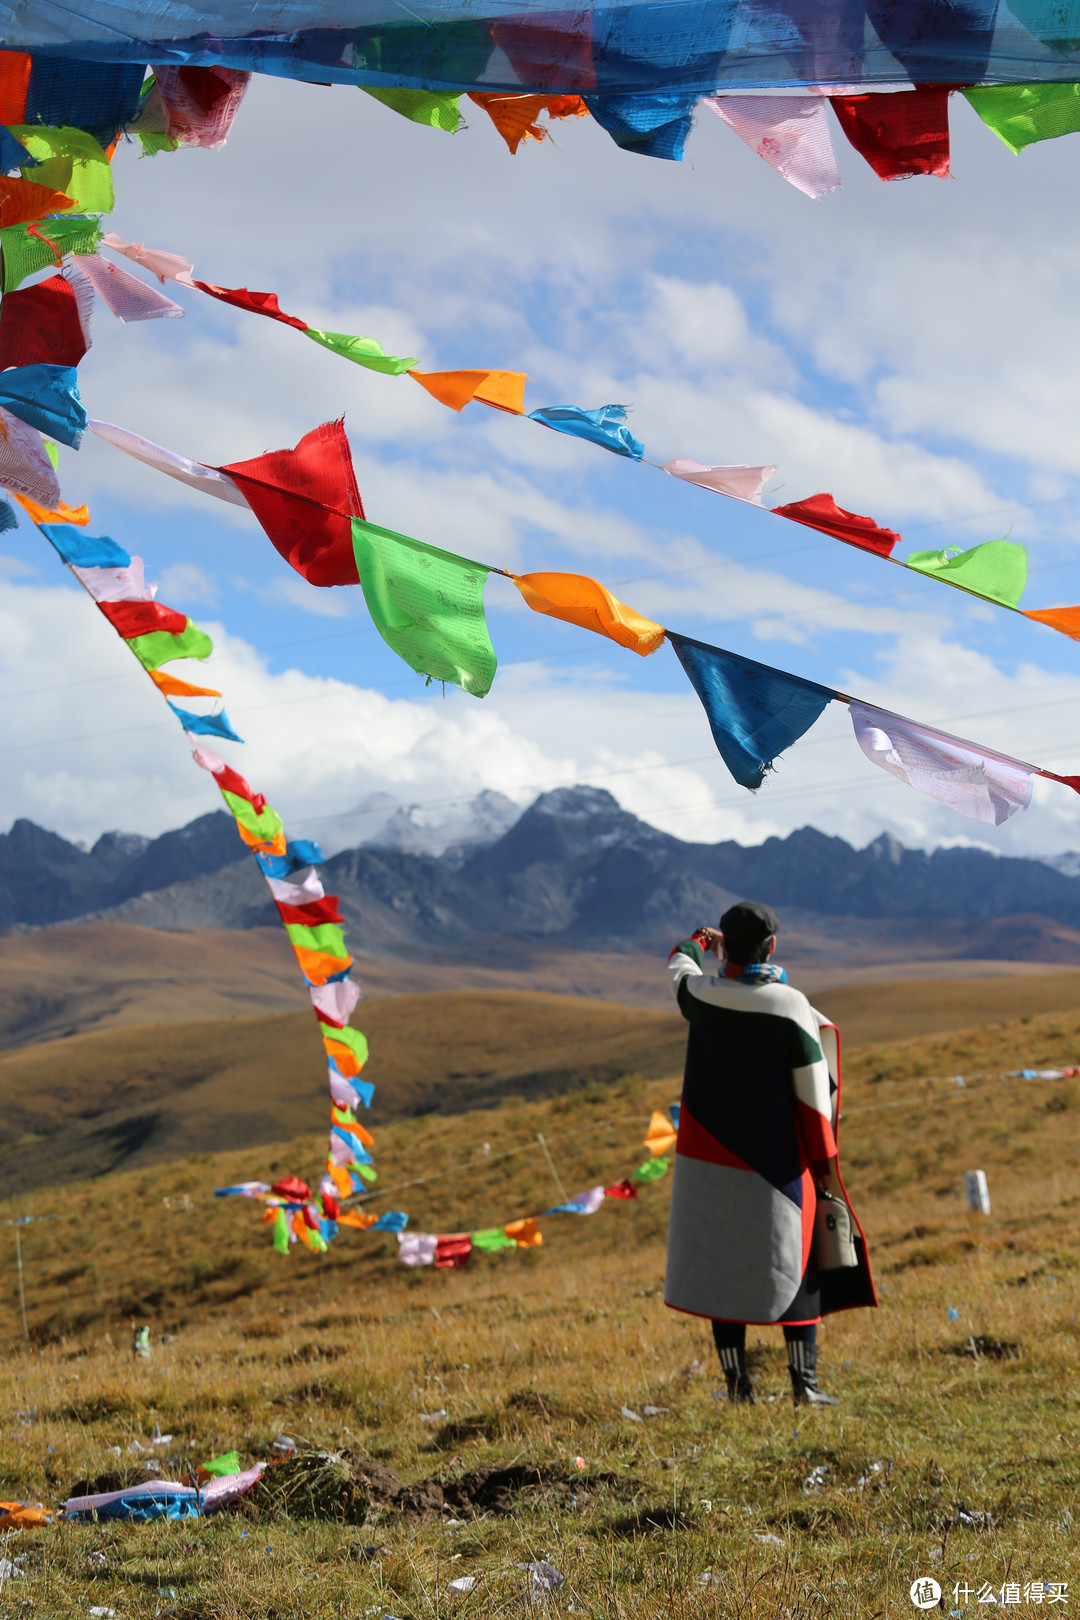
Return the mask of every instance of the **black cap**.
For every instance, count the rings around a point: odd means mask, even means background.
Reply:
[[[770,906],[761,903],[745,901],[736,903],[721,916],[719,926],[724,938],[724,948],[729,959],[738,963],[747,961],[769,937],[779,931],[779,919]]]

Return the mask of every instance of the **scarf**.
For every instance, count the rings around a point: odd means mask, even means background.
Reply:
[[[783,968],[769,961],[761,963],[754,963],[745,965],[729,962],[723,963],[723,972],[725,977],[750,985],[759,985],[777,982],[787,984],[787,974]]]

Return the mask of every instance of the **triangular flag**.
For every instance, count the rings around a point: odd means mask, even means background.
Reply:
[[[677,1139],[677,1133],[666,1116],[658,1110],[654,1110],[643,1143],[654,1157],[664,1154],[674,1147]]]
[[[291,566],[311,584],[322,587],[360,583],[354,551],[351,518],[364,516],[342,419],[322,425],[303,437],[294,449],[271,452],[248,461],[226,465],[219,469],[235,480],[277,550]]]
[[[948,555],[951,548],[916,552],[905,560],[908,568],[937,577],[979,596],[1012,607],[1017,607],[1025,587],[1027,575],[1027,553],[1024,547],[1004,539],[983,543],[955,556]]]

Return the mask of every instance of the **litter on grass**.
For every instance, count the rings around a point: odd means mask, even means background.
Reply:
[[[636,1422],[643,1422],[642,1416],[624,1404],[620,1410],[620,1415],[625,1419]]]

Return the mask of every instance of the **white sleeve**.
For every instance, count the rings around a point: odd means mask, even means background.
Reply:
[[[668,962],[668,972],[673,995],[677,996],[680,984],[686,977],[704,977],[703,971],[692,958],[684,952],[676,948]]]

